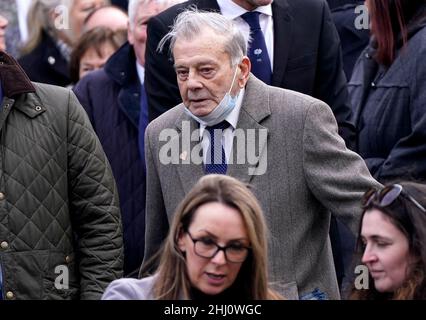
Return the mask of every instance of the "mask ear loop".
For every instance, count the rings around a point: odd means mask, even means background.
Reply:
[[[234,80],[235,81],[238,68],[238,64],[237,64],[234,74],[232,82],[229,91],[228,89],[228,94],[231,94],[231,91],[234,84]]]

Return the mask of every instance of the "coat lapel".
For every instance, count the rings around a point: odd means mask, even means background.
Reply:
[[[284,78],[284,75],[292,42],[293,34],[293,20],[290,14],[289,6],[286,0],[281,1],[274,1],[272,4],[273,19],[274,27],[274,52],[273,65],[272,86],[281,86]]]
[[[201,147],[199,139],[189,139],[192,137],[194,138],[199,137],[198,130],[198,123],[183,112],[175,124],[179,134],[174,137],[171,142],[174,145],[179,145],[179,163],[176,167],[185,194],[187,194],[190,190],[204,174],[203,165],[202,163],[195,163],[191,153],[193,153],[197,150],[197,146]]]
[[[239,140],[237,132],[234,139],[232,151],[233,157],[233,163],[228,164],[228,175],[238,179],[245,183],[249,183],[255,175],[252,172],[258,167],[260,157],[266,157],[267,147],[268,129],[259,123],[270,115],[268,86],[259,80],[251,73],[250,78],[247,84],[245,93],[236,129],[241,130],[241,134],[245,137],[245,146],[242,147],[243,140]],[[255,157],[249,150],[256,152],[257,157],[257,161],[253,161]],[[249,151],[252,157],[247,156]],[[258,139],[263,136],[263,139]],[[242,152],[245,155],[242,157]]]

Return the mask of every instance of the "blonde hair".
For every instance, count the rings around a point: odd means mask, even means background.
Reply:
[[[207,175],[200,179],[180,204],[175,212],[174,219],[162,253],[158,270],[158,277],[154,287],[154,294],[157,299],[171,300],[182,299],[190,299],[191,285],[187,274],[185,258],[178,246],[178,239],[180,234],[188,229],[198,208],[204,204],[211,202],[219,202],[238,210],[245,224],[250,242],[251,252],[241,267],[239,274],[233,285],[238,281],[241,285],[241,296],[251,300],[280,299],[280,295],[268,287],[267,248],[266,225],[261,207],[253,194],[244,184],[233,178],[223,175]]]
[[[28,40],[23,46],[21,50],[22,54],[27,54],[34,50],[39,44],[42,40],[43,32],[45,32],[55,38],[57,31],[54,27],[54,25],[50,15],[51,15],[52,10],[61,5],[67,6],[69,8],[74,0],[33,0],[28,12],[27,20],[28,30]]]

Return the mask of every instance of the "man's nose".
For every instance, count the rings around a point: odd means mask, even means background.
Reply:
[[[187,82],[188,89],[198,89],[203,87],[203,85],[195,71],[189,71]]]

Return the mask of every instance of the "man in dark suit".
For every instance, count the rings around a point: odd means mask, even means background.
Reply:
[[[172,60],[166,47],[160,54],[157,50],[157,44],[168,31],[175,17],[188,6],[195,5],[201,10],[220,11],[240,25],[245,23],[241,17],[235,15],[235,11],[262,11],[260,19],[271,19],[262,25],[262,32],[270,33],[269,46],[272,65],[272,74],[271,85],[296,91],[310,95],[323,101],[330,105],[339,125],[339,132],[349,147],[353,144],[354,130],[349,120],[351,115],[345,77],[342,66],[340,41],[331,17],[326,0],[269,0],[191,0],[174,6],[150,20],[148,24],[148,38],[146,52],[146,65],[145,82],[151,120],[181,102]],[[271,9],[269,17],[263,13],[267,5]],[[266,35],[266,45],[268,48],[268,40]]]

